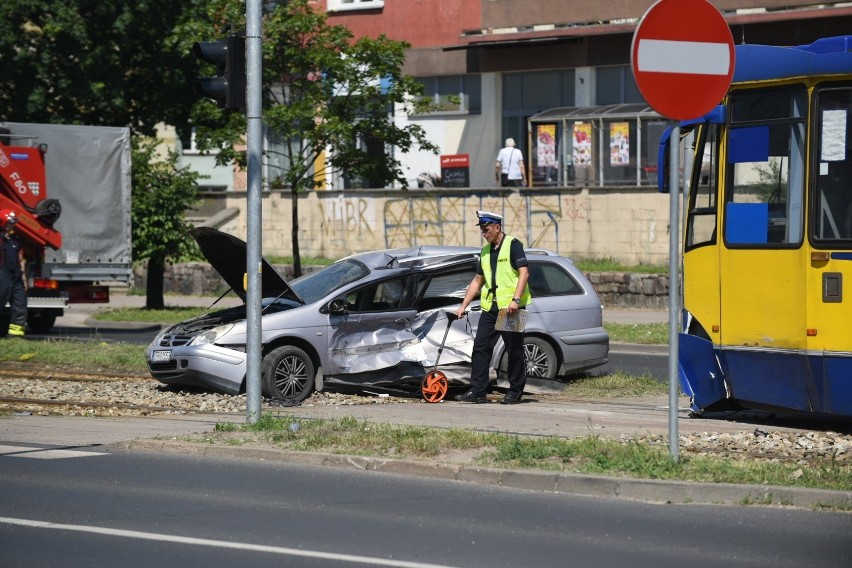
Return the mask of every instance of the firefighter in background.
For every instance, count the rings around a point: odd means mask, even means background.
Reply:
[[[14,212],[8,210],[0,212],[0,309],[8,303],[10,307],[10,322],[8,330],[8,336],[24,336],[27,313],[27,303],[25,277],[25,266],[21,242],[15,232],[16,217]]]

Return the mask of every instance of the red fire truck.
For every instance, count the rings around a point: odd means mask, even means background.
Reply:
[[[127,128],[33,124],[0,122],[0,218],[10,211],[18,217],[16,229],[21,239],[27,264],[28,304],[28,328],[40,333],[50,329],[69,303],[105,303],[109,301],[109,284],[114,283],[130,284],[132,278],[131,255],[130,133]],[[5,306],[0,306],[0,317],[7,317]]]

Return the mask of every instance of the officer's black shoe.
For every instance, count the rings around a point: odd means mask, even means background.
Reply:
[[[521,396],[513,393],[506,393],[500,402],[501,404],[508,405],[517,404],[521,402]]]
[[[478,404],[486,403],[487,401],[486,397],[471,390],[464,393],[455,396],[453,400],[460,402]]]

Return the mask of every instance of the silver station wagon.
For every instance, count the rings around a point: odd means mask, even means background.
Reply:
[[[420,246],[355,254],[287,283],[264,259],[262,275],[262,352],[261,379],[263,396],[296,405],[316,390],[357,391],[411,396],[418,393],[424,376],[435,367],[436,359],[451,388],[469,384],[471,350],[479,317],[478,302],[473,302],[466,318],[449,323],[448,314],[459,307],[478,264],[479,248],[451,246]],[[602,303],[587,278],[566,258],[545,250],[527,249],[532,300],[525,332],[525,349],[529,391],[563,376],[606,364],[610,339],[602,326]],[[200,387],[230,394],[244,393],[246,372],[246,305],[209,313],[174,325],[158,334],[145,351],[150,375],[164,384]],[[237,295],[245,301],[246,242],[231,235],[204,226],[191,231],[205,256]],[[506,356],[501,340],[493,351],[492,382],[497,389],[505,386]]]

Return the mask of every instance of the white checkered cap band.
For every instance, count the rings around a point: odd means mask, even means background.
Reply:
[[[491,212],[485,211],[476,211],[478,219],[477,225],[481,225],[487,223],[498,223],[502,225],[503,219],[501,215]]]

